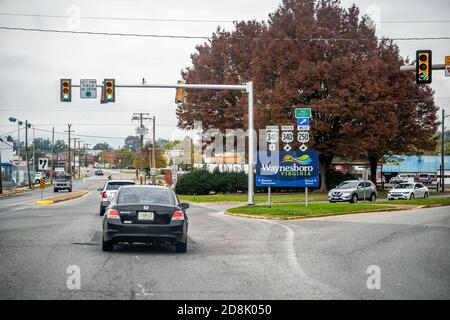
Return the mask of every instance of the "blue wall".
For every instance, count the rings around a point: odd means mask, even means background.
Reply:
[[[404,160],[398,165],[383,165],[383,172],[386,173],[392,172],[405,173],[414,173],[418,172],[429,173],[436,173],[440,169],[441,161],[441,156],[395,156]],[[445,167],[446,171],[450,169],[450,156],[445,156]]]

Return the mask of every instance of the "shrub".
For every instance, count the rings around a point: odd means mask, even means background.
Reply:
[[[241,193],[247,191],[247,174],[243,172],[221,172],[217,169],[211,173],[206,170],[196,170],[190,173],[188,173],[180,177],[175,189],[178,194],[191,195],[207,195],[213,193]]]

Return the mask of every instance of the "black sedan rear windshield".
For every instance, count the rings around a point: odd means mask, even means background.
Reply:
[[[125,188],[120,191],[118,196],[117,203],[120,204],[128,204],[145,203],[154,204],[175,205],[175,200],[172,191],[168,189],[150,188]]]
[[[129,185],[133,185],[136,183],[131,182],[122,181],[118,182],[109,182],[107,185],[106,190],[117,190],[122,186]]]

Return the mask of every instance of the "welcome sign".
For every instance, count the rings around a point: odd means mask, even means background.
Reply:
[[[288,152],[281,151],[275,152],[258,152],[258,159],[256,167],[256,187],[319,187],[320,182],[319,171],[319,153],[314,151],[308,152],[298,152],[300,151]]]

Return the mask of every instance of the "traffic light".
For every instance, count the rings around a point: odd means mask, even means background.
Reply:
[[[184,89],[182,88],[177,88],[176,93],[175,102],[178,103],[183,103],[184,101]],[[185,81],[181,81],[183,80],[177,82],[178,85],[184,85],[185,83]]]
[[[418,50],[416,53],[416,82],[419,84],[428,84],[432,83],[432,51],[430,50]]]
[[[60,82],[60,96],[61,102],[71,102],[71,79],[61,79]]]
[[[104,103],[115,102],[115,79],[105,79],[103,83],[101,99],[101,103]]]

